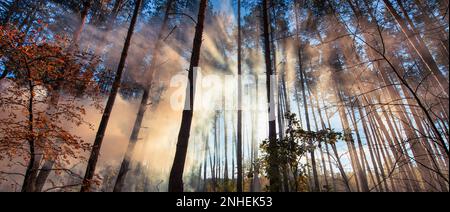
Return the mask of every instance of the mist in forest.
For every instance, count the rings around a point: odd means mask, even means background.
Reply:
[[[207,192],[260,191],[307,192],[449,192],[448,157],[449,133],[448,87],[449,75],[448,46],[448,1],[396,0],[347,0],[325,1],[293,0],[229,1],[203,0],[188,1],[170,0],[114,0],[52,1],[6,0],[0,7],[1,34],[0,49],[0,191],[65,192],[90,191],[116,192],[120,191],[151,192],[180,191]]]

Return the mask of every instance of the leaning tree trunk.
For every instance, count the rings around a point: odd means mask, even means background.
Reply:
[[[200,53],[201,49],[205,17],[205,13],[207,6],[208,0],[201,0],[199,9],[197,22],[195,35],[193,45],[193,49],[190,64],[188,76],[188,85],[186,91],[186,97],[185,108],[183,112],[181,125],[178,137],[177,146],[174,160],[170,175],[169,182],[169,192],[181,192],[184,190],[183,179],[183,175],[187,152],[192,122],[194,105],[194,89],[195,83],[194,68],[199,67],[200,57]]]
[[[324,177],[325,185],[328,193],[329,189],[329,185],[327,168],[326,166],[325,159],[322,147],[322,142],[320,141],[318,141],[318,145],[317,147],[319,150],[321,158],[323,174],[323,179]],[[315,108],[318,110],[313,100],[313,97],[316,98],[316,95],[313,95],[310,88],[309,90],[308,88],[310,98],[309,96],[311,107],[311,109],[315,126],[317,133],[319,130],[319,126],[315,110],[313,109]],[[322,125],[320,129],[325,130],[324,124],[322,121]]]
[[[369,173],[371,175],[372,179],[375,185],[374,176],[373,178],[372,172],[368,163],[365,151],[362,143],[362,139],[360,133],[360,132],[357,121],[356,116],[355,110],[353,105],[352,105],[349,112],[350,118],[354,128],[358,143],[361,159],[361,163],[363,166],[363,168],[364,172],[367,168],[367,173]]]
[[[402,30],[406,36],[408,40],[417,52],[427,67],[437,80],[439,85],[443,88],[443,92],[448,98],[448,81],[442,75],[437,67],[436,63],[434,59],[429,51],[425,45],[420,45],[414,36],[414,33],[410,30],[408,28],[405,22],[402,18],[393,7],[389,0],[383,0],[386,6],[391,13],[394,17]],[[435,125],[432,116],[419,96],[415,90],[403,76],[399,72],[396,67],[387,57],[385,53],[378,51],[375,47],[371,46],[369,47],[379,55],[377,56],[381,56],[391,69],[401,83],[412,96],[420,109],[424,114],[426,119],[431,123],[431,128],[435,135],[438,145],[442,146],[443,149],[447,156],[450,155],[447,145],[442,135]],[[448,105],[444,110],[448,111]]]
[[[377,144],[380,142],[378,141],[382,139],[374,117],[370,114],[368,114],[369,121],[368,121],[370,129],[371,130],[373,134],[373,138],[372,149],[374,150],[376,162],[377,162],[380,171],[382,186],[383,184],[385,192],[390,192],[390,189],[387,183],[386,169],[384,168],[385,164],[381,159],[381,156],[380,151],[381,147]],[[377,112],[375,111],[371,111],[369,112],[373,114]],[[370,141],[368,139],[369,143],[368,143],[370,146]],[[367,105],[370,103],[366,103]]]
[[[83,3],[83,8],[80,14],[80,21],[73,34],[72,43],[74,45],[78,45],[81,35],[86,23],[88,14],[90,9],[92,5],[92,2],[89,0],[85,0]]]
[[[135,0],[135,6],[132,18],[122,52],[120,60],[115,78],[110,95],[107,102],[96,136],[88,163],[82,187],[80,192],[90,192],[90,185],[94,175],[100,151],[107,127],[111,114],[119,89],[128,53],[131,43],[131,41],[134,31],[138,17],[140,11],[142,0]]]
[[[368,150],[370,155],[375,174],[376,181],[375,188],[379,191],[384,191],[382,185],[382,181],[381,181],[376,160],[373,151],[372,142],[373,138],[371,133],[370,135],[369,129],[366,122],[367,118],[367,114],[363,112],[359,99],[358,98],[357,103],[358,111],[360,115],[363,128],[364,134],[366,138]],[[369,165],[368,168],[370,168]]]
[[[167,27],[169,18],[169,14],[171,10],[172,6],[173,0],[168,0],[167,2],[165,14],[161,28],[159,32],[158,38],[153,50],[152,61],[149,68],[148,73],[149,78],[145,88],[139,109],[133,128],[128,147],[126,151],[125,156],[122,162],[114,188],[114,192],[118,192],[122,191],[124,184],[126,176],[129,170],[129,165],[137,142],[138,142],[142,124],[147,108],[154,77],[156,73],[156,66],[158,65],[160,53],[160,48],[162,47],[163,37]]]
[[[333,188],[335,192],[336,190],[336,180],[334,172],[331,161],[331,157],[328,145],[328,143],[324,142],[328,161],[328,163],[330,172],[333,183]],[[323,130],[332,128],[331,124],[327,127],[324,120],[322,113],[322,109],[319,101],[317,95],[313,96],[315,97],[317,104],[317,108],[321,124]],[[325,162],[323,162],[324,164],[325,167]]]
[[[330,144],[331,146],[335,157],[336,163],[337,161],[337,166],[341,174],[342,178],[344,181],[345,188],[347,192],[352,192],[350,185],[350,182],[345,172],[344,168],[337,150],[336,143],[332,143]],[[325,109],[324,111],[327,121],[329,127],[331,128],[331,124],[330,117],[329,118],[327,107],[323,108]]]
[[[341,93],[338,92],[341,92],[337,90],[338,94],[339,102],[343,104],[339,107],[339,112],[342,122],[343,128],[345,132],[345,141],[347,145],[349,151],[350,157],[354,171],[356,172],[357,178],[357,182],[363,192],[368,192],[370,191],[368,186],[367,177],[365,171],[362,169],[360,161],[357,154],[354,139],[351,130],[347,115],[345,111],[346,104],[345,104]]]
[[[432,36],[433,41],[436,36],[438,38],[436,42],[438,42],[437,47],[439,48],[440,52],[441,53],[444,60],[447,64],[443,64],[448,68],[449,58],[449,50],[448,33],[445,32],[444,28],[440,23],[435,17],[434,14],[431,14],[432,17],[429,16],[429,11],[427,7],[423,4],[421,0],[414,0],[414,2],[418,7],[421,13],[425,26],[425,30],[430,32],[434,32],[435,36]],[[402,5],[402,10],[404,10],[403,3]]]
[[[437,64],[432,55],[422,40],[415,35],[413,31],[409,28],[407,24],[394,8],[392,4],[389,0],[383,0],[384,3],[388,10],[395,19],[400,28],[405,35],[411,45],[420,57],[421,60],[426,64],[426,68],[432,73],[442,90],[442,92],[446,94],[446,97],[448,97],[448,89],[449,83],[447,79],[443,76]]]
[[[415,145],[412,145],[414,149],[419,148],[419,145],[416,145],[417,141],[415,141],[416,135],[411,129],[412,125],[408,124],[408,120],[406,116],[402,107],[397,105],[395,110],[397,115],[400,119],[403,126],[406,132],[407,137],[411,139],[411,142]],[[380,70],[381,76],[381,80],[387,85],[393,84],[388,76],[388,70],[379,62],[375,62],[374,64],[377,69]],[[353,6],[354,11],[358,18],[361,22],[363,26],[369,27],[372,25],[365,16],[364,18],[362,14],[359,10],[357,11]],[[396,93],[394,88],[395,87],[391,86],[386,88],[391,99],[401,99],[399,95],[395,95]],[[367,46],[366,47],[369,56],[373,61],[376,57],[376,52],[372,49]],[[402,156],[405,163],[409,163],[409,159],[408,160],[407,152],[399,152]],[[409,175],[412,176],[415,174],[408,170]],[[408,169],[409,164],[401,169]],[[422,158],[422,162],[425,155],[418,158]],[[368,14],[373,17],[372,13]],[[422,172],[422,174],[424,170],[426,172],[424,169]],[[381,126],[384,127],[384,125]]]

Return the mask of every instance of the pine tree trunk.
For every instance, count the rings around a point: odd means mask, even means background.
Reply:
[[[237,121],[237,144],[236,148],[237,152],[236,151],[237,157],[237,180],[236,184],[237,188],[237,192],[243,192],[243,179],[242,156],[242,142],[243,138],[242,131],[242,77],[242,66],[241,64],[242,58],[241,29],[241,0],[238,0],[238,41],[237,39],[238,45],[238,50],[237,54],[238,66],[238,103],[237,108],[238,106]]]
[[[224,161],[225,159],[224,166],[224,177],[225,185],[228,185],[229,178],[228,163],[228,144],[229,140],[228,133],[228,126],[226,108],[225,108],[224,108],[223,113],[224,126],[223,131],[224,129]],[[223,94],[224,102],[225,103],[225,98],[225,94]],[[226,189],[228,189],[228,186],[226,186]],[[224,105],[224,106],[225,107],[225,104]]]
[[[282,91],[281,89],[277,89],[279,90],[278,101],[279,99],[278,110],[278,120],[279,136],[280,140],[284,138],[284,131],[282,114],[285,114],[283,113],[282,104],[283,100],[282,99]],[[289,192],[289,181],[288,168],[285,164],[281,166],[283,178],[283,191],[285,192]]]
[[[204,151],[203,158],[203,184],[201,188],[202,193],[203,192],[206,192],[207,186],[207,167],[208,153],[209,149],[208,140],[208,135],[205,130],[202,135],[202,141],[204,142],[204,146],[203,151]]]
[[[185,109],[183,112],[182,120],[180,130],[178,137],[177,146],[174,160],[169,180],[169,192],[181,192],[184,190],[183,179],[184,168],[185,164],[192,122],[194,105],[194,88],[196,80],[194,74],[194,68],[199,66],[202,41],[205,17],[205,14],[207,7],[208,0],[201,0],[199,9],[195,35],[193,45],[192,57],[191,58],[188,76],[189,81],[186,92],[186,100]]]
[[[328,161],[328,163],[330,172],[333,183],[333,187],[334,191],[335,191],[337,184],[336,185],[336,180],[334,172],[331,161],[331,157],[328,145],[328,143],[324,142]],[[324,121],[324,119],[322,113],[322,109],[319,101],[317,95],[315,95],[316,103],[318,104],[316,104],[319,116],[322,127],[322,129],[332,129],[331,123],[329,127],[327,127]],[[324,167],[326,167],[325,161],[323,159]]]
[[[428,68],[433,67],[432,63],[436,64],[425,45],[421,39],[417,40],[413,32],[417,30],[410,31],[407,27],[405,22],[398,14],[392,6],[388,0],[384,0],[385,4],[388,8],[391,13],[394,17],[416,52],[420,55],[422,60]],[[415,100],[429,122],[432,123],[431,126],[436,138],[446,155],[448,156],[448,152],[447,145],[439,131],[434,124],[434,122],[430,114],[424,106],[421,99],[417,95],[406,80],[402,76],[397,69],[394,64],[387,59],[384,55],[380,55],[384,57],[387,63],[395,74],[398,79],[406,90],[406,96],[409,92]],[[419,142],[415,141],[415,139],[413,140],[415,144],[411,145],[412,147],[413,153],[416,159],[421,158],[423,159],[419,159],[423,161],[418,164],[423,164],[422,162],[427,162],[426,158],[426,154],[421,146]],[[411,125],[405,127],[408,138],[415,138],[415,136],[411,136],[415,133],[410,128]],[[423,177],[428,178],[429,175],[422,165],[419,165],[419,170],[421,170]],[[405,120],[410,120],[401,115],[400,117],[402,124],[409,123]],[[444,108],[444,112],[448,110],[448,103],[446,106],[447,108]],[[431,72],[436,76],[434,77],[439,76],[431,70]],[[431,167],[428,162],[426,166]],[[381,68],[382,72],[383,75],[383,68]],[[430,188],[426,189],[430,191]],[[388,77],[383,77],[386,79]],[[446,91],[448,89],[443,89]],[[373,14],[370,15],[373,17]],[[419,54],[423,53],[423,55]],[[448,88],[448,81],[447,86]]]
[[[138,17],[140,11],[142,0],[136,0],[133,15],[124,45],[121,56],[114,82],[113,86],[104,111],[103,114],[91,152],[81,190],[81,192],[89,192],[91,188],[91,182],[94,176],[97,163],[102,144],[111,114],[114,105],[119,89],[128,54],[128,51],[130,47],[132,38]]]
[[[213,164],[213,174],[212,178],[213,184],[213,190],[216,191],[217,187],[217,182],[218,170],[217,172],[218,166],[218,160],[217,156],[218,148],[218,141],[219,137],[218,132],[218,116],[216,111],[216,114],[214,122],[214,144],[213,149],[214,147]]]
[[[359,100],[358,100],[357,104],[359,113],[361,114],[362,120],[361,120],[366,138],[368,148],[375,174],[376,181],[375,188],[379,191],[383,192],[384,190],[383,186],[382,181],[380,178],[380,173],[375,156],[374,152],[374,148],[372,144],[375,139],[373,134],[371,134],[367,125],[366,121],[370,121],[371,120],[367,118],[368,114],[364,113]],[[363,114],[365,115],[363,117],[362,113]]]
[[[341,174],[341,176],[344,181],[344,185],[347,192],[352,192],[352,190],[350,186],[350,182],[346,174],[344,169],[339,155],[337,150],[336,143],[332,143],[329,145],[331,145],[337,164],[337,166]],[[331,129],[331,124],[329,115],[328,114],[327,108],[325,106],[325,111],[324,111],[328,124],[330,127]]]
[[[306,85],[307,83],[305,77],[305,73],[302,64],[302,55],[300,43],[298,47],[299,67],[300,67],[299,72],[301,84],[303,102],[304,106],[305,114],[305,118],[307,126],[307,130],[311,132],[311,127],[309,115],[309,110],[307,101],[306,88],[307,90]],[[318,192],[316,191],[320,191],[320,185],[318,175],[314,150],[311,150],[310,153],[311,161],[311,165],[314,182],[313,181],[314,184],[313,191]],[[309,141],[309,145],[313,145],[312,141]]]
[[[237,152],[236,146],[237,140],[236,125],[233,125],[232,130],[232,136],[233,134],[232,141],[232,153]],[[235,182],[235,177],[236,177],[235,173],[236,165],[235,160],[236,162],[235,156],[236,158],[237,154],[232,154],[232,156],[231,160],[232,164],[231,174],[233,185]],[[236,120],[236,116],[233,116],[232,121],[232,123],[237,123]]]
[[[263,35],[264,39],[264,51],[265,55],[266,75],[266,80],[267,98],[269,106],[268,110],[269,130],[269,154],[271,158],[268,160],[270,161],[268,174],[270,182],[269,190],[272,192],[277,192],[281,191],[281,182],[279,165],[276,161],[277,156],[275,151],[277,139],[276,131],[275,102],[274,93],[275,87],[273,84],[274,80],[273,78],[274,72],[272,68],[271,54],[270,25],[268,11],[268,7],[267,0],[262,0],[263,20],[263,25],[264,31]]]
[[[373,117],[375,129],[377,129],[378,139],[376,141],[377,150],[379,154],[379,155],[384,161],[383,165],[385,168],[385,170],[388,174],[392,172],[392,162],[390,158],[386,157],[386,146],[385,141],[387,140],[391,141],[394,139],[390,137],[390,136],[389,132],[382,121],[381,117],[375,109],[379,109],[377,108],[373,108],[372,106],[373,114],[372,118]],[[382,178],[386,181],[384,182],[389,182],[391,186],[390,190],[395,192],[395,185],[394,185],[392,180],[392,176],[386,175]],[[368,104],[371,105],[377,104],[369,100],[367,100]],[[383,137],[384,134],[384,139]]]
[[[366,175],[364,171],[362,169],[360,161],[356,152],[356,148],[354,143],[354,139],[351,133],[351,129],[349,123],[345,110],[345,104],[342,95],[338,89],[340,88],[336,87],[338,94],[337,93],[338,97],[341,106],[339,107],[339,111],[340,117],[342,121],[343,128],[346,134],[345,137],[345,141],[347,145],[348,148],[353,169],[355,172],[357,177],[355,181],[359,184],[361,191],[365,192],[369,192],[369,189]]]
[[[320,131],[319,128],[319,126],[314,109],[315,108],[318,110],[320,110],[318,105],[317,96],[312,94],[311,91],[311,89],[308,89],[309,93],[311,106],[312,110],[313,119],[315,124],[315,127],[317,132]],[[328,193],[329,187],[328,174],[323,151],[322,147],[322,143],[320,140],[318,143],[318,146],[321,158],[323,172],[323,176],[325,183],[325,185]],[[321,130],[325,130],[325,127],[323,121],[322,122]],[[313,98],[314,97],[316,101],[316,104],[314,103]]]
[[[217,121],[216,130],[217,128],[216,137],[216,144],[217,142],[216,148],[215,155],[217,158],[217,170],[216,174],[217,184],[217,188],[219,189],[221,181],[222,176],[223,178],[222,169],[222,158],[221,151],[222,153],[221,143],[222,139],[221,135],[220,118],[220,113],[218,110],[217,117]]]
[[[314,109],[314,104],[312,100],[312,95],[310,90],[308,87],[309,101],[311,108],[311,113],[313,118],[313,122],[315,127],[315,131],[318,132],[319,130],[319,128],[316,116]],[[320,140],[318,144],[319,151],[323,157],[322,148],[321,150],[321,145]],[[319,186],[321,185],[320,180],[318,184],[319,184],[318,191],[321,191],[322,189],[323,188]],[[319,161],[319,166],[318,164],[319,170],[322,168],[320,164],[320,159]],[[325,175],[325,180],[327,181],[326,177]],[[326,183],[327,185],[329,184],[327,183]],[[319,171],[318,172],[319,174]],[[319,180],[319,177],[318,178]]]
[[[90,9],[92,5],[92,2],[89,0],[85,0],[83,3],[83,8],[80,14],[80,18],[79,23],[75,30],[73,34],[72,43],[72,45],[78,45],[83,30],[84,30],[87,19],[88,14]]]
[[[357,123],[356,116],[355,112],[354,107],[351,107],[351,111],[349,111],[351,117],[352,123],[354,127],[356,133],[359,149],[360,147],[360,152],[362,164],[364,164],[365,161],[367,161],[366,155],[364,151],[364,147],[363,147],[361,138],[359,128]],[[367,164],[368,173],[371,173],[370,168],[371,167]],[[364,170],[365,170],[364,166],[363,169]],[[392,140],[387,139],[390,141]],[[393,146],[390,147],[393,148]],[[360,115],[361,117],[361,114]]]
[[[163,22],[158,36],[157,41],[153,49],[152,60],[149,70],[147,72],[149,78],[146,84],[140,105],[130,138],[128,147],[126,151],[125,156],[122,162],[114,188],[114,192],[122,192],[124,184],[127,173],[129,171],[129,167],[135,147],[139,139],[139,136],[146,111],[148,106],[148,102],[150,98],[150,94],[153,83],[154,78],[156,74],[156,66],[158,66],[160,53],[160,48],[162,47],[164,34],[166,32],[169,18],[169,14],[171,10],[172,6],[173,0],[168,0],[165,13]]]
[[[375,156],[376,160],[377,161],[381,176],[381,181],[383,185],[386,192],[390,192],[391,191],[387,183],[387,178],[385,165],[381,159],[380,149],[382,148],[379,144],[381,139],[383,139],[380,132],[375,120],[374,116],[370,115],[369,118],[369,122],[370,130],[372,131],[374,139],[373,140],[372,148],[375,152]],[[377,112],[371,111],[371,113],[375,113]]]
[[[257,127],[259,122],[258,120],[259,116],[258,118],[259,92],[259,85],[258,76],[255,76],[256,81],[255,84],[256,85],[254,99],[255,103],[254,106],[254,110],[252,115],[253,121],[252,134],[253,132],[253,147],[254,145],[253,156],[254,170],[252,186],[253,186],[253,191],[256,192],[260,192],[260,180],[259,175],[260,171],[259,156],[259,141],[257,135]]]
[[[214,164],[213,157],[211,153],[211,150],[208,145],[208,153],[210,165],[211,182],[209,184],[212,188],[213,191],[215,191],[215,169]],[[208,142],[209,144],[209,140],[208,138]]]
[[[408,119],[403,115],[402,111],[404,111],[399,107],[401,106],[394,106],[398,109],[396,109],[397,113],[400,118],[402,123],[405,127],[406,130],[407,128],[407,136],[412,139],[416,137],[413,132],[409,130],[411,125],[405,125],[406,124]],[[367,18],[363,17],[359,9],[358,11],[353,5],[352,8],[358,19],[358,21],[361,21],[361,25],[366,27],[370,27],[371,25],[369,22]],[[385,69],[379,62],[374,62],[375,66],[379,69],[382,75],[382,79],[383,79],[386,85],[390,85],[389,78],[387,75],[387,71]],[[394,93],[393,90],[394,89],[391,85],[387,89],[389,90],[389,94],[391,99],[402,99],[398,96],[392,95]],[[371,59],[375,59],[376,57],[376,53],[372,49],[367,47],[367,51]],[[402,160],[408,164],[408,160],[406,155],[404,154],[408,154],[405,152],[400,152],[403,156]],[[408,171],[408,172],[410,176],[415,175],[410,171]],[[373,18],[373,14],[369,10],[369,16],[370,14]],[[350,2],[351,4],[351,1],[347,1]]]

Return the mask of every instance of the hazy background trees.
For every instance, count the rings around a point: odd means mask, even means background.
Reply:
[[[310,191],[370,191],[377,192],[400,191],[449,191],[449,118],[448,1],[398,0],[254,0],[250,1],[182,0],[85,0],[81,1],[27,0],[5,0],[0,3],[0,122],[0,189],[7,191],[78,191],[83,184],[84,191],[282,191],[287,192]],[[174,76],[185,75],[192,81],[194,67],[201,67],[202,77],[218,77],[214,83],[201,81],[189,84],[187,96],[185,82],[173,86]],[[182,106],[185,101],[193,110],[174,110],[171,105],[174,95]],[[226,76],[236,77],[227,85]],[[211,109],[201,108],[206,103]]]

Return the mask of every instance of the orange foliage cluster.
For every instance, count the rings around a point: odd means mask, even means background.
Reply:
[[[0,82],[0,142],[0,160],[6,158],[13,160],[19,156],[26,160],[30,158],[30,141],[34,142],[36,157],[53,160],[59,165],[70,163],[71,159],[79,159],[81,151],[89,150],[89,145],[69,129],[82,125],[89,124],[84,119],[86,110],[80,98],[92,98],[99,106],[98,84],[96,80],[96,68],[99,62],[95,57],[85,52],[81,52],[70,46],[66,39],[55,37],[50,40],[40,36],[40,29],[26,35],[11,27],[0,26],[0,71],[3,77]]]

